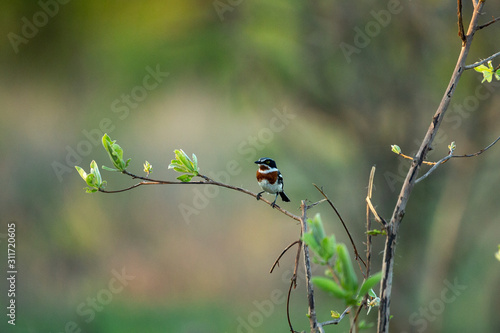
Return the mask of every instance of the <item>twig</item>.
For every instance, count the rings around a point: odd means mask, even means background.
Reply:
[[[292,326],[291,322],[290,313],[290,298],[292,287],[295,289],[297,285],[298,268],[300,257],[301,250],[303,245],[305,246],[302,241],[303,229],[301,228],[300,238],[298,242],[299,246],[298,247],[296,256],[295,260],[294,271],[291,279],[291,283],[288,291],[287,298],[287,303],[286,307],[287,315],[287,319],[291,332],[292,333],[296,332],[295,331]]]
[[[367,202],[366,215],[366,229],[367,231],[371,230],[370,209],[373,186],[374,175],[376,170],[375,166],[372,166],[369,179],[367,198],[366,197]],[[371,251],[372,246],[371,243],[371,235],[367,233],[366,252],[366,276],[370,276]]]
[[[393,272],[395,257],[396,240],[399,226],[405,214],[405,210],[414,185],[417,178],[419,169],[430,148],[450,103],[451,99],[464,70],[466,58],[469,52],[474,35],[477,29],[479,16],[484,5],[484,1],[479,1],[475,7],[471,18],[466,37],[466,43],[462,47],[458,60],[448,85],[440,103],[433,117],[428,130],[411,165],[404,182],[400,193],[392,216],[390,221],[386,227],[387,234],[385,243],[380,294],[380,304],[378,314],[378,333],[386,333],[389,331],[390,309],[392,285]]]
[[[344,228],[349,238],[354,250],[355,256],[356,261],[357,261],[361,271],[364,276],[366,275],[361,267],[360,262],[365,266],[366,269],[366,264],[363,260],[359,254],[355,244],[351,235],[347,227],[340,214],[336,208],[333,203],[327,196],[322,189],[321,189],[315,184],[313,184],[315,187],[325,198],[336,213]]]
[[[303,244],[304,264],[306,284],[307,295],[308,301],[308,315],[310,323],[311,333],[316,333],[318,328],[318,324],[316,316],[315,307],[314,293],[313,286],[311,280],[311,270],[309,252],[307,244]],[[307,233],[307,207],[306,203],[303,199],[301,203],[301,208],[302,214],[300,219],[301,227],[301,235]]]
[[[418,183],[427,177],[433,172],[443,163],[444,163],[454,156],[452,155],[453,151],[454,150],[450,150],[449,154],[440,160],[430,169],[422,176],[416,180],[415,179],[415,184]]]
[[[284,254],[294,245],[299,243],[299,247],[300,246],[301,240],[297,240],[288,245],[281,253],[275,261],[272,266],[270,270],[270,272],[271,274],[276,266],[280,267],[279,266],[279,261]]]
[[[367,197],[366,199],[367,205],[370,210],[374,216],[375,220],[381,224],[384,228],[387,224],[387,223],[384,219],[379,216],[371,201],[371,199]]]
[[[365,303],[368,296],[366,294],[363,299],[363,301],[361,305],[357,307],[357,309],[351,324],[350,333],[355,332],[357,332],[358,324],[357,326],[357,321],[360,313],[363,307],[364,302]]]
[[[481,154],[490,148],[500,140],[499,136],[496,140],[486,147],[482,149],[477,152],[472,154],[456,155],[452,155],[453,151],[452,149],[449,154],[436,163],[430,170],[428,170],[426,174],[416,180],[415,183],[417,183],[424,179],[432,173],[439,165],[444,163],[450,159],[453,158],[475,157]]]
[[[290,315],[290,299],[292,288],[294,285],[294,283],[296,283],[292,277],[292,279],[289,289],[288,289],[286,306],[287,318],[287,319],[291,333],[301,333],[296,331],[295,331],[292,326]],[[296,279],[296,276],[293,277]]]
[[[458,30],[459,28],[458,35],[462,41],[462,45],[465,45],[466,41],[466,38],[463,24],[462,15],[462,0],[457,0],[457,8],[458,26]]]
[[[326,199],[322,199],[320,200],[309,205],[308,204],[308,209],[312,208],[313,207],[326,201],[328,200]]]
[[[203,181],[192,181],[188,182],[176,181],[172,181],[158,180],[140,176],[136,175],[124,170],[122,173],[131,177],[134,179],[139,179],[143,181],[124,189],[116,190],[109,190],[99,189],[100,192],[105,193],[117,193],[126,191],[131,190],[138,187],[142,185],[212,185],[226,188],[250,195],[257,198],[257,194],[243,188],[234,186],[216,181],[206,176],[200,174],[198,176],[205,180]],[[300,217],[291,213],[287,210],[283,209],[277,205],[273,208],[279,211],[289,217],[295,220],[300,222]],[[271,206],[273,204],[265,198],[260,197],[259,201],[264,202]]]
[[[303,232],[302,227],[301,229],[300,238],[295,260],[293,276],[294,288],[295,290],[297,283],[296,285],[296,281],[298,274],[298,268],[300,260],[300,254],[303,246],[305,246],[302,240]]]
[[[317,324],[320,326],[335,325],[339,324],[342,319],[350,312],[351,308],[351,305],[344,310],[344,312],[338,317],[340,318],[336,318],[336,319],[324,322]]]
[[[398,155],[406,159],[412,160],[412,162],[414,158],[410,156],[406,155],[402,153],[398,153]],[[422,161],[422,164],[431,165],[435,165],[436,162]]]
[[[464,69],[467,70],[472,69],[481,65],[499,56],[500,56],[500,52],[498,52],[487,58],[477,62],[470,65],[465,66]]]
[[[481,25],[477,27],[477,30],[480,30],[487,27],[492,24],[500,20],[500,17],[497,17],[490,21],[485,24]]]
[[[481,154],[490,148],[494,145],[500,140],[500,136],[495,140],[491,143],[491,144],[475,153],[471,154],[459,155],[453,155],[452,157],[456,158],[473,157],[477,156]]]

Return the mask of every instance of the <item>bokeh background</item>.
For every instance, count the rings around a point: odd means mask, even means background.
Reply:
[[[42,1],[1,2],[0,95],[1,104],[0,140],[0,248],[1,276],[7,276],[7,223],[15,223],[17,252],[16,327],[6,324],[7,284],[1,283],[2,332],[288,332],[284,301],[296,251],[286,253],[273,275],[268,272],[277,255],[299,235],[299,225],[249,196],[228,190],[190,186],[151,186],[117,194],[86,194],[74,164],[89,170],[89,162],[112,166],[98,139],[104,130],[124,148],[126,158],[133,158],[129,170],[140,175],[145,159],[153,165],[154,178],[175,179],[175,172],[166,168],[178,147],[197,155],[202,172],[257,192],[254,160],[266,155],[274,158],[285,177],[286,191],[292,202],[279,205],[298,215],[300,200],[318,201],[321,197],[311,184],[322,185],[347,222],[359,249],[364,249],[365,197],[370,168],[376,164],[374,201],[380,214],[389,219],[409,164],[390,151],[390,144],[398,144],[408,155],[415,153],[446,87],[460,49],[456,20],[456,1],[228,1]],[[391,332],[499,332],[500,263],[493,257],[500,240],[500,209],[498,203],[500,147],[496,146],[479,157],[449,161],[414,189],[400,232],[394,277]],[[480,74],[468,70],[463,76],[429,158],[436,161],[446,154],[449,142],[456,141],[458,154],[474,153],[500,136],[500,84],[480,84]],[[499,51],[499,25],[478,31],[469,58],[469,64]],[[302,278],[290,302],[295,330],[308,330],[307,305]],[[326,206],[317,206],[309,214],[321,213],[328,232],[347,244],[348,240],[333,212]],[[328,321],[331,310],[343,311],[343,304],[317,291],[319,318]],[[135,184],[129,177],[101,170],[110,191]],[[482,23],[500,15],[500,3],[487,1]],[[374,238],[374,270],[381,266],[383,238]],[[341,325],[325,329],[329,332],[348,332],[346,319]],[[465,23],[471,16],[471,1],[464,1]],[[376,310],[363,319],[376,323]]]

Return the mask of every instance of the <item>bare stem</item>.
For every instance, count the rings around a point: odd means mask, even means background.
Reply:
[[[371,230],[371,223],[370,214],[371,208],[370,208],[373,186],[373,181],[376,168],[373,166],[370,173],[368,189],[367,197],[366,220],[366,229],[367,231]],[[370,276],[371,256],[371,251],[372,247],[371,240],[371,235],[367,232],[366,251],[366,277]]]
[[[126,191],[131,190],[143,185],[212,185],[226,188],[240,192],[257,198],[257,193],[252,192],[243,188],[234,186],[216,181],[206,176],[200,174],[197,176],[205,180],[201,181],[188,181],[190,182],[174,181],[158,180],[140,176],[136,175],[124,170],[122,173],[129,176],[134,179],[138,179],[143,180],[135,185],[123,189],[117,190],[108,191],[110,190],[99,189],[100,192],[105,193],[117,193]],[[289,217],[297,221],[300,221],[300,217],[282,208],[277,205],[273,208],[279,211]],[[260,197],[258,200],[266,203],[271,206],[273,204],[265,198]]]
[[[500,52],[498,52],[487,58],[470,65],[465,66],[464,68],[465,70],[472,69],[481,65],[491,60],[492,60],[497,57],[500,56]]]
[[[490,21],[485,24],[478,26],[477,30],[479,30],[485,28],[494,23],[500,20],[500,17],[497,17]]]
[[[271,274],[276,266],[280,267],[279,266],[279,261],[284,254],[293,246],[296,244],[299,244],[299,248],[300,246],[301,240],[297,240],[288,245],[281,253],[275,261],[272,266],[270,270],[270,272]]]
[[[491,143],[491,144],[484,148],[480,150],[475,153],[471,154],[459,155],[454,155],[451,157],[456,158],[473,157],[477,156],[481,154],[490,148],[494,145],[500,140],[500,136],[495,140]]]
[[[308,301],[308,315],[310,323],[311,333],[317,333],[319,329],[317,320],[316,316],[315,307],[314,293],[313,286],[311,280],[311,269],[309,253],[308,246],[305,244],[303,244],[304,263],[306,284],[307,295]],[[307,207],[306,203],[303,199],[301,203],[301,208],[302,214],[300,219],[301,227],[301,235],[307,233]]]

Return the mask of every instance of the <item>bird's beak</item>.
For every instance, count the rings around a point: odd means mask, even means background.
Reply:
[[[259,161],[256,161],[253,163],[258,164],[259,164]]]

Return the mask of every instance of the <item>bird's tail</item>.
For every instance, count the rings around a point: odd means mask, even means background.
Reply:
[[[290,199],[286,196],[287,195],[283,192],[278,193],[280,194],[281,198],[284,202],[290,202]]]

